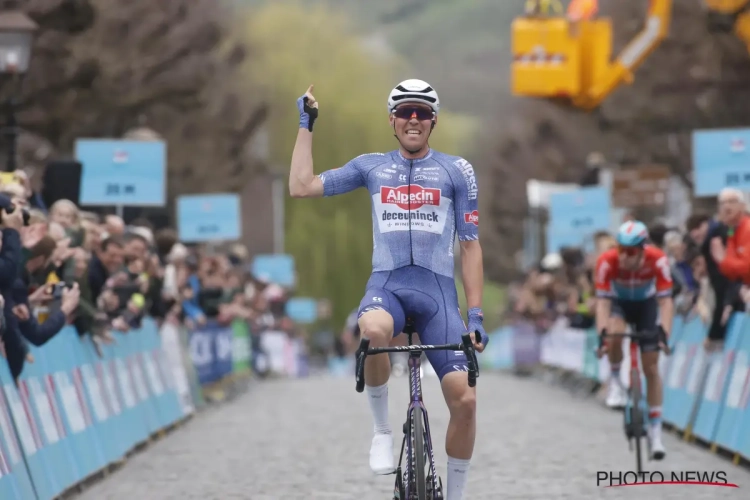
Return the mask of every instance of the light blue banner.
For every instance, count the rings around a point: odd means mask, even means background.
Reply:
[[[718,424],[722,416],[729,380],[732,374],[733,362],[739,343],[740,338],[744,332],[742,330],[744,319],[741,315],[733,315],[728,326],[723,351],[710,354],[706,381],[699,406],[695,421],[692,426],[692,433],[707,442],[715,442]],[[722,431],[722,442],[727,443],[731,440],[732,436],[728,436]]]
[[[75,154],[78,161],[82,163],[82,170],[80,190],[80,204],[87,205],[161,206],[165,205],[166,177],[166,143],[159,141],[131,141],[100,139],[78,139],[75,146]]]
[[[716,423],[716,434],[713,440],[724,449],[739,450],[740,446],[739,436],[744,422],[746,402],[742,403],[747,389],[749,367],[747,347],[750,346],[746,340],[748,337],[746,333],[748,322],[747,315],[734,315],[730,321],[730,325],[725,346],[726,369],[725,394],[719,418]]]
[[[295,297],[288,300],[286,304],[286,313],[289,318],[299,323],[307,324],[314,323],[317,318],[317,313],[318,305],[315,299],[303,297]]]
[[[291,255],[285,254],[267,254],[263,255],[257,255],[254,259],[252,265],[252,274],[257,277],[266,279],[271,282],[282,286],[289,287],[294,286],[295,282],[295,266],[294,259]]]
[[[592,246],[592,234],[600,230],[608,230],[611,223],[611,208],[610,193],[606,187],[587,187],[572,191],[554,193],[550,196],[549,219],[547,230],[547,252],[558,252],[562,246]]]
[[[0,357],[0,498],[51,499],[113,462],[119,460],[137,444],[147,441],[150,436],[185,416],[179,401],[175,385],[167,381],[157,368],[166,364],[156,323],[145,317],[142,327],[125,335],[115,333],[116,342],[102,347],[102,357],[98,355],[89,335],[81,336],[71,327],[66,327],[41,347],[28,346],[34,362],[26,363],[16,386],[11,378],[5,361]]]
[[[239,196],[235,194],[214,194],[210,195],[189,195],[177,197],[177,215],[179,239],[184,242],[201,242],[215,240],[238,240],[241,236],[241,204]]]
[[[708,196],[717,195],[724,187],[733,187],[745,191],[750,191],[750,145],[750,128],[699,130],[693,131],[692,138],[692,149],[694,190],[695,196]]]

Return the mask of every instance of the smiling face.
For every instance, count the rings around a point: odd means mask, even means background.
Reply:
[[[437,118],[428,106],[414,103],[404,103],[396,108],[390,115],[390,123],[403,149],[409,153],[404,156],[417,155],[423,153],[426,148],[431,131],[433,120],[437,121]]]

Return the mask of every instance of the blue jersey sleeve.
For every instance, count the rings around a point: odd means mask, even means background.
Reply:
[[[347,193],[365,185],[365,178],[357,157],[339,168],[329,170],[320,174],[319,176],[323,184],[325,197]]]
[[[347,193],[356,189],[367,185],[367,175],[371,169],[383,162],[385,155],[381,153],[372,153],[359,156],[351,160],[342,167],[324,172],[319,175],[324,187],[324,197],[332,196]]]
[[[465,241],[478,240],[479,234],[478,228],[479,222],[478,199],[478,188],[475,174],[472,165],[462,158],[458,158],[453,164],[461,174],[460,178],[454,184],[454,205],[456,229],[459,241]]]

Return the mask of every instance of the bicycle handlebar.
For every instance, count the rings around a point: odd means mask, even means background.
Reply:
[[[605,332],[599,335],[599,350],[604,346],[605,337],[628,337],[634,340],[648,340],[656,338],[664,345],[666,354],[670,354],[670,351],[667,340],[666,333],[660,326],[657,330],[641,331],[630,333],[611,333]]]
[[[371,355],[394,352],[420,352],[430,350],[461,350],[465,355],[467,359],[468,379],[468,383],[470,387],[474,387],[479,374],[478,362],[476,356],[476,352],[469,333],[462,335],[462,344],[428,345],[418,345],[370,348],[370,340],[366,338],[361,338],[359,347],[355,354],[356,362],[356,391],[360,393],[364,391],[365,382],[364,377],[364,370],[365,360],[368,355]]]

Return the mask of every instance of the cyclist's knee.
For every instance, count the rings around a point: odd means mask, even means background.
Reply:
[[[369,339],[372,346],[377,347],[383,347],[387,346],[393,337],[393,318],[388,312],[380,309],[366,311],[358,320],[362,336]]]
[[[610,333],[623,333],[626,327],[624,320],[618,316],[610,317],[607,323],[607,328]],[[622,341],[622,337],[613,337],[612,339],[620,342]]]
[[[442,380],[442,387],[446,402],[452,417],[464,420],[474,420],[476,413],[476,393],[475,389],[468,386],[466,372],[460,371],[453,371],[445,374]]]
[[[641,356],[642,360],[643,372],[646,378],[659,377],[659,371],[658,358],[659,354],[657,350],[657,352],[643,352]]]
[[[465,391],[448,403],[450,413],[453,417],[462,419],[463,420],[474,420],[476,413],[476,393],[467,386]]]

